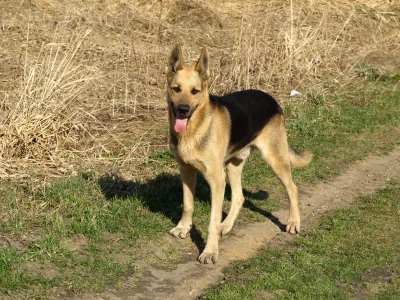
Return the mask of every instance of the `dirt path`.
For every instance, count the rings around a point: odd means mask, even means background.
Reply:
[[[221,240],[220,245],[220,257],[217,265],[201,265],[196,260],[198,253],[187,253],[182,261],[174,270],[157,268],[153,267],[148,270],[135,288],[128,290],[108,290],[100,294],[89,294],[79,295],[78,299],[195,299],[205,290],[223,280],[223,270],[231,261],[248,258],[254,255],[259,247],[266,243],[283,243],[296,237],[282,232],[277,224],[286,222],[288,212],[284,209],[273,213],[271,219],[261,223],[250,224],[240,228],[234,228],[230,236]],[[330,180],[313,185],[300,186],[301,209],[303,230],[313,225],[320,216],[328,211],[343,207],[351,203],[357,196],[372,194],[379,188],[385,187],[389,179],[400,178],[400,145],[387,156],[371,156],[367,159],[353,164],[339,176],[331,178]]]

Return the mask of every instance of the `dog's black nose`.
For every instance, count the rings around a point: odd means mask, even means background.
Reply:
[[[190,109],[190,106],[189,105],[185,105],[181,104],[182,105],[178,105],[177,110],[178,114],[187,115],[185,114],[189,113]]]

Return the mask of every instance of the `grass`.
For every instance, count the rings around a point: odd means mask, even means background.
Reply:
[[[168,244],[164,238],[167,231],[179,221],[181,210],[181,184],[170,152],[162,150],[151,155],[149,162],[141,167],[154,170],[154,176],[144,182],[127,180],[115,175],[97,177],[89,172],[73,177],[54,181],[50,184],[39,186],[26,183],[4,183],[0,188],[0,227],[1,237],[0,255],[1,271],[0,290],[4,295],[22,293],[35,297],[47,297],[53,289],[66,289],[74,292],[99,291],[110,285],[126,284],[123,278],[130,274],[140,276],[140,265],[145,261],[171,267],[179,255],[179,250]],[[378,87],[372,82],[362,82],[359,90],[338,95],[325,94],[322,103],[306,97],[285,106],[290,143],[298,150],[305,147],[314,150],[315,159],[309,167],[294,171],[295,182],[311,182],[340,172],[343,166],[372,152],[385,154],[399,143],[399,130],[400,99],[398,91],[392,89],[394,83],[380,83]],[[286,194],[281,185],[257,153],[250,160],[244,172],[244,187],[247,200],[236,224],[264,220],[263,215],[281,206],[286,207]],[[208,185],[200,176],[197,187],[194,219],[199,239],[205,238],[210,210]],[[176,171],[166,173],[165,166]],[[225,196],[229,200],[229,188]],[[228,210],[228,201],[223,209]],[[186,246],[196,248],[193,243]]]
[[[118,285],[126,274],[140,274],[139,261],[150,261],[169,266],[176,258],[169,258],[173,245],[159,246],[165,243],[164,234],[180,219],[181,187],[174,160],[166,149],[167,135],[163,81],[165,60],[172,41],[182,42],[188,62],[197,57],[201,48],[207,46],[212,56],[210,91],[220,94],[243,88],[258,88],[282,96],[292,89],[303,90],[305,97],[287,100],[285,107],[290,143],[299,150],[306,146],[314,151],[315,159],[311,166],[294,172],[296,183],[310,182],[339,172],[343,166],[372,152],[385,153],[399,142],[399,94],[396,90],[400,74],[390,74],[397,62],[394,52],[399,42],[398,5],[366,1],[355,4],[347,0],[336,1],[332,4],[322,1],[301,1],[282,3],[278,1],[207,1],[171,0],[151,2],[133,1],[117,4],[113,1],[72,1],[74,5],[45,1],[22,1],[19,6],[3,2],[0,10],[2,61],[0,65],[0,178],[6,178],[0,184],[0,291],[5,294],[44,298],[54,290],[96,291],[110,285]],[[254,155],[246,166],[244,183],[247,202],[237,224],[265,219],[263,215],[286,203],[285,191],[258,155]],[[203,238],[207,228],[209,208],[209,190],[205,181],[199,178],[195,217],[198,235]],[[324,89],[330,81],[359,85],[357,89],[352,87]],[[129,170],[130,180],[118,175],[104,175],[110,170]],[[69,178],[62,178],[67,174],[76,174]],[[172,256],[179,257],[179,250]]]
[[[39,167],[43,168],[42,176],[61,176],[77,172],[67,167],[88,164],[99,169],[112,167],[132,170],[148,159],[148,154],[167,145],[167,134],[161,130],[151,130],[152,126],[159,128],[158,120],[165,120],[164,68],[171,44],[181,41],[188,64],[198,57],[201,47],[209,47],[211,72],[210,91],[216,94],[222,94],[245,88],[256,88],[282,96],[292,89],[307,91],[317,87],[322,90],[329,79],[347,82],[356,76],[370,80],[396,80],[399,76],[386,77],[385,73],[398,72],[396,51],[399,40],[398,12],[400,5],[383,1],[357,1],[339,0],[332,4],[325,1],[239,1],[221,1],[167,0],[148,3],[137,0],[121,3],[110,0],[99,2],[94,0],[82,1],[73,0],[73,5],[51,1],[21,1],[20,5],[3,4],[0,11],[0,18],[7,21],[2,26],[0,41],[4,58],[1,65],[0,96],[0,156],[8,168],[0,178],[25,178],[29,175],[36,175]],[[324,102],[324,92],[315,94],[315,101]],[[35,166],[30,168],[27,159]]]
[[[400,181],[391,181],[387,186],[374,195],[357,199],[352,208],[339,210],[324,217],[316,229],[300,237],[286,249],[274,249],[270,247],[266,247],[260,251],[256,258],[250,260],[237,263],[226,269],[226,281],[203,295],[200,299],[263,299],[268,297],[275,299],[347,299],[352,298],[375,299],[398,299],[400,295],[400,258],[398,250],[400,246],[399,227],[394,225],[398,222],[400,207],[398,200],[400,196]]]
[[[341,95],[324,95],[325,103],[322,104],[306,97],[303,102],[288,103],[285,107],[285,113],[290,144],[296,149],[300,151],[305,148],[312,149],[315,156],[315,162],[303,169],[294,169],[295,182],[310,181],[339,173],[342,166],[352,161],[362,159],[372,151],[384,153],[392,149],[394,145],[399,143],[399,135],[395,133],[390,137],[391,130],[397,130],[400,124],[398,117],[400,101],[398,90],[383,93],[377,89],[370,89],[372,85],[362,85],[358,90]],[[260,188],[264,183],[265,176],[274,177],[272,172],[266,173],[260,154],[252,158],[245,168],[244,180],[247,184]],[[358,147],[348,147],[348,143],[353,143]],[[383,88],[390,85],[379,85]]]
[[[2,134],[0,141],[0,158],[6,159],[19,158],[35,158],[52,156],[59,148],[64,148],[66,144],[72,144],[78,142],[87,133],[86,122],[82,120],[87,117],[83,111],[80,96],[90,83],[95,79],[94,70],[77,62],[76,57],[86,37],[90,34],[90,30],[85,31],[80,28],[75,30],[67,42],[65,36],[65,28],[60,27],[55,30],[52,42],[41,46],[40,50],[36,57],[30,57],[29,49],[30,37],[28,29],[25,51],[25,58],[20,86],[16,93],[19,98],[5,107],[9,109],[0,110]]]

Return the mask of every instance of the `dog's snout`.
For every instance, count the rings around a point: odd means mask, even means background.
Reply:
[[[185,115],[189,113],[190,109],[190,106],[185,104],[180,104],[182,105],[178,105],[177,110],[178,113],[181,114]]]

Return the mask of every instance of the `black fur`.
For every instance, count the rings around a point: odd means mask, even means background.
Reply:
[[[278,114],[282,114],[282,109],[273,97],[259,90],[244,90],[220,97],[218,96],[210,95],[210,101],[213,106],[221,106],[226,107],[230,115],[231,120],[231,124],[229,150],[232,153],[244,147],[257,137],[260,132],[273,116]]]
[[[177,146],[178,144],[178,139],[177,135],[172,128],[171,130],[170,128],[170,141],[172,145]]]

